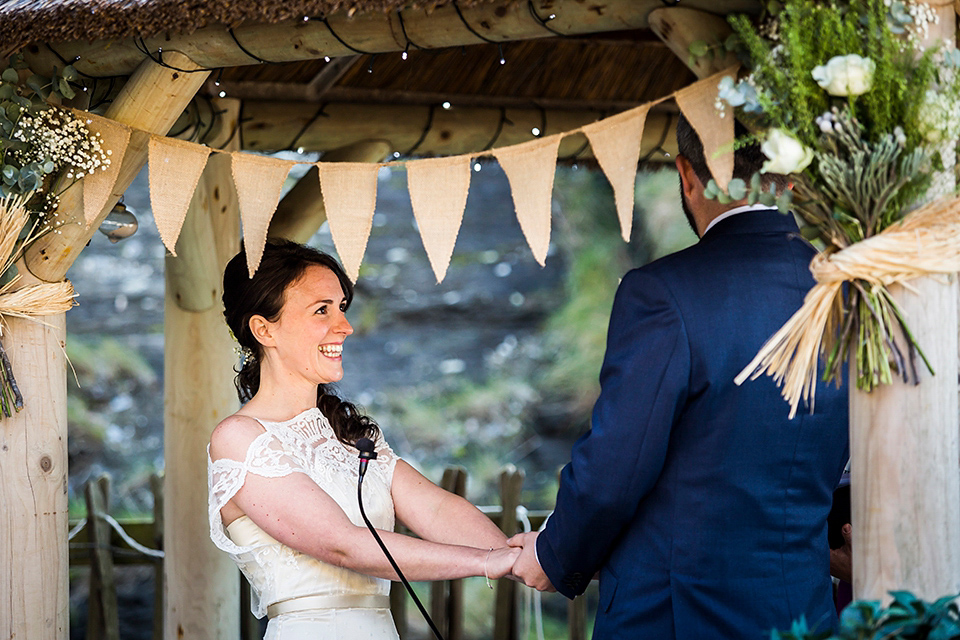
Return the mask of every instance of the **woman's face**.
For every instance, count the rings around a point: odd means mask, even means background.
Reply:
[[[277,355],[282,366],[293,375],[300,375],[317,384],[324,384],[338,381],[343,377],[342,358],[342,343],[354,331],[345,316],[346,299],[337,276],[328,268],[318,265],[309,265],[300,279],[289,285],[285,292],[284,303],[279,317],[275,323],[271,323]]]

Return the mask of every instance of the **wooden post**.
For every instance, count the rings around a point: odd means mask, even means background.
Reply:
[[[320,188],[318,170],[314,165],[279,202],[276,212],[271,219],[268,236],[272,238],[283,238],[297,242],[304,243],[310,239],[326,219],[326,214]],[[388,142],[381,140],[363,140],[351,145],[324,153],[323,162],[382,162],[392,150]]]
[[[898,286],[891,289],[920,345],[936,370],[933,377],[918,362],[921,384],[912,387],[899,382],[865,395],[850,385],[851,481],[854,597],[889,601],[889,590],[906,588],[928,601],[960,590],[960,457],[957,383],[958,379],[958,338],[957,283],[953,276],[948,284],[927,276],[909,282],[912,292]],[[930,44],[941,38],[952,48],[955,22],[953,2],[930,2],[939,15],[939,25],[930,25]],[[946,164],[953,165],[953,144],[944,158]],[[952,191],[952,182],[939,193]]]
[[[164,535],[166,594],[165,637],[169,639],[215,640],[240,636],[239,583],[237,569],[231,559],[210,542],[207,512],[207,442],[216,423],[239,408],[231,373],[236,360],[234,345],[222,316],[220,299],[222,271],[227,261],[239,250],[239,214],[228,154],[215,154],[209,161],[192,200],[177,245],[178,257],[166,256],[165,337],[165,531]],[[227,117],[237,118],[236,104]],[[236,148],[237,138],[233,137],[228,148]]]
[[[517,604],[517,582],[504,578],[497,581],[496,587],[494,640],[518,640],[519,610]],[[524,479],[524,472],[510,465],[500,474],[500,483],[502,512],[500,526],[505,535],[510,537],[517,533],[518,529],[516,515],[516,509],[520,502],[520,494]]]
[[[436,581],[431,584],[431,617],[446,640],[463,640],[463,580],[451,580],[449,581]],[[460,496],[465,496],[466,484],[466,470],[460,467],[449,467],[445,469],[439,486],[444,489]]]
[[[700,78],[704,78],[724,70],[736,64],[736,55],[721,48],[727,36],[732,33],[732,29],[724,17],[700,10],[677,6],[657,8],[649,13],[648,18],[651,29],[670,49],[681,60]],[[690,44],[696,41],[703,41],[713,47],[721,46],[712,56],[692,57],[689,51]]]
[[[4,565],[0,575],[0,638],[22,640],[66,640],[68,636],[68,546],[66,366],[63,348],[65,344],[65,313],[40,318],[45,324],[14,318],[8,318],[3,340],[24,398],[24,410],[0,421],[0,556]]]
[[[97,479],[88,481],[85,488],[87,511],[87,524],[89,532],[91,564],[88,600],[88,611],[87,640],[119,640],[119,615],[117,603],[116,585],[111,540],[113,532],[103,516],[109,513],[110,479],[108,475],[104,474]]]
[[[163,476],[155,472],[150,478],[150,483],[154,501],[153,512],[153,526],[152,537],[153,549],[163,550]],[[153,629],[152,636],[153,640],[162,640],[163,633],[164,600],[163,559],[154,558],[154,596]]]

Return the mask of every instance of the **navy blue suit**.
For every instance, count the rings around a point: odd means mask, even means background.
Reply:
[[[799,308],[813,281],[808,267],[814,252],[800,237],[793,218],[774,211],[748,211],[720,221],[696,245],[628,273],[620,285],[612,311],[601,378],[601,393],[593,412],[591,430],[579,439],[562,474],[555,512],[537,542],[537,559],[555,587],[568,598],[582,593],[595,572],[600,571],[599,604],[593,639],[766,639],[773,627],[785,629],[801,614],[822,629],[837,625],[831,598],[826,519],[848,455],[846,390],[819,383],[813,415],[802,404],[794,420],[787,420],[789,407],[768,375],[736,387],[733,380],[764,343]]]

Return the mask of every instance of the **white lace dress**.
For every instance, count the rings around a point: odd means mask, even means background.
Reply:
[[[354,524],[364,526],[357,502],[358,450],[338,442],[328,421],[318,409],[312,408],[285,422],[259,421],[266,430],[250,444],[244,462],[228,459],[210,460],[208,450],[209,516],[211,537],[216,546],[228,553],[244,573],[253,588],[252,609],[256,616],[270,615],[265,640],[397,640],[398,636],[388,606],[390,582],[322,562],[276,541],[245,515],[224,527],[219,510],[241,489],[248,473],[273,478],[296,473],[306,474],[336,501]],[[394,525],[394,508],[390,490],[397,458],[381,436],[376,443],[378,458],[370,463],[363,484],[364,508],[373,525],[379,529],[391,531]]]

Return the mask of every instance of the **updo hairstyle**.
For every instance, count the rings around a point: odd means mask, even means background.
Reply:
[[[329,269],[338,277],[348,308],[353,298],[353,285],[338,262],[332,256],[310,247],[286,240],[271,240],[266,243],[260,264],[253,277],[249,277],[244,247],[227,265],[224,273],[222,298],[226,322],[244,352],[249,354],[236,369],[235,383],[241,403],[249,401],[258,391],[260,383],[260,365],[264,349],[251,332],[248,321],[255,315],[259,315],[273,323],[279,318],[284,302],[287,288],[301,278],[309,266],[316,265]],[[330,423],[338,439],[345,444],[352,445],[359,439],[365,437],[376,440],[380,430],[371,418],[359,412],[354,405],[339,398],[330,384],[319,384],[317,391],[317,406]]]

